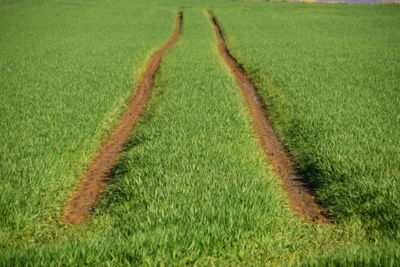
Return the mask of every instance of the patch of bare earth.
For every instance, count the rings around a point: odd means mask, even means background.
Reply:
[[[154,53],[149,61],[145,70],[140,79],[135,91],[128,104],[127,108],[120,119],[118,124],[111,134],[98,150],[95,157],[86,170],[80,182],[76,191],[71,198],[67,202],[62,221],[66,224],[80,224],[89,220],[90,214],[100,195],[103,192],[111,178],[110,175],[119,155],[123,150],[126,142],[144,111],[152,92],[152,87],[155,75],[158,69],[163,56],[167,50],[173,46],[178,41],[180,33],[183,18],[182,13],[179,13],[176,20],[176,25],[171,40]]]
[[[308,185],[307,180],[296,171],[296,166],[295,162],[286,150],[274,128],[264,104],[254,85],[245,71],[231,54],[226,46],[222,31],[215,18],[210,13],[211,22],[218,41],[218,48],[221,56],[232,71],[235,79],[240,88],[253,120],[253,125],[259,141],[264,151],[267,155],[272,166],[273,171],[281,180],[284,188],[288,194],[289,198],[289,205],[293,211],[303,218],[316,223],[325,223],[329,221],[325,215],[326,209],[317,203],[312,191]]]

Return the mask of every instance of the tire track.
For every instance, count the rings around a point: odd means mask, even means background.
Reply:
[[[77,190],[66,204],[63,216],[63,222],[66,224],[80,224],[90,220],[90,213],[101,193],[104,190],[111,178],[112,170],[116,163],[118,156],[123,150],[126,142],[145,109],[152,92],[152,87],[155,75],[158,69],[163,56],[167,50],[173,46],[178,41],[182,26],[183,16],[182,11],[177,14],[175,30],[169,42],[168,42],[153,54],[137,86],[135,91],[128,104],[127,108],[120,119],[118,124],[108,138],[98,150],[95,157],[86,170],[80,182]]]
[[[329,221],[325,215],[326,210],[320,205],[316,201],[312,191],[308,184],[306,179],[297,173],[296,168],[296,164],[284,147],[279,137],[275,131],[264,104],[254,85],[245,71],[231,54],[226,46],[222,31],[215,17],[208,11],[209,18],[216,35],[218,44],[218,48],[220,55],[229,67],[236,81],[239,86],[252,117],[254,129],[262,147],[269,159],[274,173],[281,179],[283,187],[289,195],[289,205],[293,211],[303,218],[316,223],[325,223]]]

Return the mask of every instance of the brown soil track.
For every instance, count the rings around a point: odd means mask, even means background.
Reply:
[[[116,163],[117,159],[131,133],[144,111],[152,92],[152,87],[155,75],[158,69],[163,56],[167,50],[173,46],[178,41],[180,33],[183,18],[182,13],[178,13],[176,21],[176,25],[171,40],[153,54],[137,86],[135,91],[128,104],[127,108],[120,119],[118,124],[111,134],[98,150],[95,157],[86,170],[79,184],[78,188],[66,205],[63,218],[64,224],[79,224],[88,221],[90,217],[90,212],[93,208],[100,195],[104,190],[111,178],[112,170]]]
[[[213,28],[217,37],[219,53],[229,67],[233,74],[237,83],[241,89],[242,94],[251,114],[255,131],[261,145],[264,151],[267,155],[271,163],[273,172],[281,179],[284,188],[287,192],[289,196],[289,205],[293,211],[303,218],[316,223],[324,223],[329,221],[325,216],[325,209],[317,203],[308,184],[306,179],[298,174],[296,170],[296,165],[294,161],[286,150],[279,137],[275,131],[264,104],[255,87],[248,76],[245,71],[231,54],[226,46],[224,38],[220,26],[215,18],[209,13]]]

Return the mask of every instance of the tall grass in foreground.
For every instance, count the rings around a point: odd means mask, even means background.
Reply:
[[[169,38],[174,24],[174,13],[169,10],[143,8],[137,5],[127,5],[121,2],[117,3],[81,1],[71,2],[28,1],[0,3],[0,140],[0,176],[2,181],[0,188],[0,250],[5,247],[51,240],[60,234],[54,230],[62,225],[57,225],[65,202],[100,143],[115,122],[134,86],[138,71],[150,52]]]
[[[288,147],[298,161],[300,169],[310,179],[322,201],[337,221],[359,223],[368,231],[370,237],[378,238],[384,236],[400,238],[400,166],[399,162],[400,130],[400,34],[398,28],[400,21],[400,6],[303,5],[295,4],[263,5],[259,4],[240,9],[236,8],[215,9],[215,13],[220,20],[232,52],[253,77],[271,112],[276,126]]]

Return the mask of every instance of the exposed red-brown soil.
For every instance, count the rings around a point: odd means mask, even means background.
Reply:
[[[297,173],[296,168],[296,164],[285,148],[276,132],[275,131],[264,104],[254,85],[244,70],[230,53],[226,46],[222,31],[215,18],[210,15],[213,28],[217,37],[218,43],[218,47],[220,54],[231,70],[237,83],[241,89],[242,94],[251,114],[255,131],[261,145],[268,157],[271,163],[273,172],[281,178],[282,184],[289,197],[289,205],[293,211],[303,218],[316,223],[324,223],[329,221],[325,215],[325,209],[317,203],[308,184],[306,179]]]
[[[78,188],[66,205],[63,218],[64,224],[79,224],[87,221],[90,217],[90,213],[93,209],[99,196],[104,190],[111,178],[112,169],[115,165],[118,157],[131,133],[144,111],[151,94],[154,77],[158,69],[163,56],[167,50],[173,46],[178,41],[180,33],[183,18],[181,13],[179,13],[176,20],[176,25],[171,40],[153,54],[147,66],[138,83],[135,91],[128,104],[127,108],[120,119],[118,124],[111,134],[98,150],[95,157],[86,170],[79,184]]]

